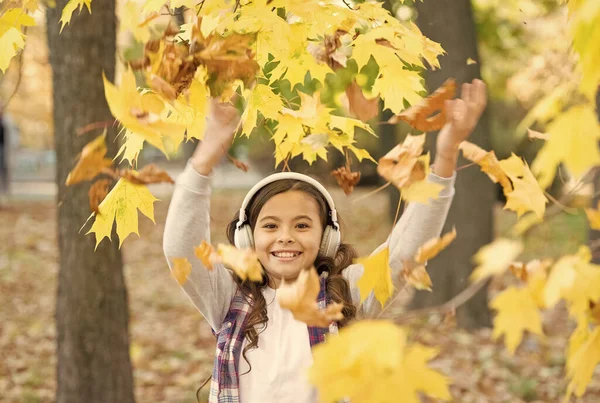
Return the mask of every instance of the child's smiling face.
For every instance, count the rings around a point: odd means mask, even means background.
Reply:
[[[302,191],[293,190],[277,194],[269,199],[264,205],[260,211],[253,231],[255,250],[259,259],[269,276],[269,285],[274,288],[278,287],[282,278],[289,280],[295,279],[301,271],[313,265],[317,257],[323,232],[318,203],[313,197]]]

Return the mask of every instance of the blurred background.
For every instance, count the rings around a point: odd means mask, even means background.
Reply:
[[[45,9],[34,13],[37,25],[27,29],[27,46],[0,78],[0,93],[8,183],[0,197],[0,402],[54,402],[56,391],[56,304],[60,257],[58,243],[57,210],[64,201],[59,197],[57,165],[73,166],[75,160],[62,162],[55,150],[52,77]],[[447,77],[456,77],[460,84],[481,76],[489,87],[489,106],[474,137],[483,148],[493,149],[500,160],[515,153],[531,163],[543,142],[529,140],[526,129],[569,102],[548,96],[575,84],[575,60],[566,31],[567,7],[554,0],[467,0],[438,2],[427,0],[414,4],[409,1],[384,3],[400,21],[415,21],[425,35],[441,44],[449,54],[442,59],[442,70],[427,76],[428,88],[433,91]],[[195,391],[211,373],[215,342],[210,329],[170,275],[162,250],[162,232],[173,184],[150,185],[151,192],[161,200],[155,204],[156,225],[140,214],[140,237],[131,236],[122,244],[123,266],[129,306],[129,348],[135,396],[138,402],[196,402]],[[572,327],[562,306],[544,316],[545,340],[527,338],[514,357],[491,338],[491,316],[484,301],[512,280],[508,277],[495,280],[489,288],[459,310],[455,318],[430,317],[414,321],[415,337],[425,344],[440,346],[440,355],[432,365],[453,378],[452,392],[457,402],[558,402],[565,390],[564,349]],[[435,293],[404,293],[391,311],[442,303],[466,287],[472,253],[498,235],[509,236],[517,215],[503,209],[503,193],[480,173],[476,166],[459,171],[464,179],[457,187],[457,197],[446,227],[454,226],[480,241],[444,253],[429,264]],[[297,158],[290,163],[293,170],[317,176],[331,191],[347,229],[346,241],[354,245],[361,256],[369,253],[385,240],[391,229],[399,200],[395,188],[369,194],[383,184],[371,162],[358,163],[362,176],[357,188],[348,197],[338,186],[329,172],[345,163],[342,155],[332,151],[328,162],[319,160],[311,166]],[[547,192],[564,202],[566,208],[553,208],[545,222],[524,233],[525,259],[543,256],[556,257],[573,252],[591,236],[582,206],[591,206],[594,190],[591,182],[572,192],[573,182],[562,170]],[[273,145],[265,135],[237,140],[230,154],[251,166],[245,173],[225,159],[215,171],[212,219],[213,243],[226,242],[224,228],[238,208],[247,190],[268,173],[274,172]],[[409,127],[375,124],[381,139],[358,133],[357,140],[377,160],[409,134]],[[176,179],[197,144],[190,141],[169,159],[151,146],[144,147],[138,166],[155,163]],[[117,50],[123,61],[136,59],[144,47],[125,29],[117,34]],[[600,402],[600,374],[596,375],[581,402]],[[123,1],[116,1],[117,19],[122,14]],[[178,16],[164,16],[164,25]],[[74,25],[87,11],[73,17]],[[92,7],[104,6],[95,0]]]

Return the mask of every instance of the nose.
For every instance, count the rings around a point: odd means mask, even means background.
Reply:
[[[292,236],[290,235],[288,231],[281,231],[281,233],[279,235],[277,242],[280,244],[290,244],[294,242],[294,240]]]

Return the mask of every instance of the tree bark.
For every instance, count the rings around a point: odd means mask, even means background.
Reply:
[[[479,248],[493,240],[493,208],[495,196],[493,183],[476,166],[460,171],[457,176],[455,197],[443,232],[451,230],[452,226],[456,226],[458,235],[453,245],[427,264],[433,283],[433,293],[417,292],[412,302],[413,307],[437,305],[449,300],[469,284],[468,277],[473,268],[471,261],[473,255]],[[418,14],[417,23],[425,36],[441,44],[448,54],[440,58],[441,70],[428,72],[426,79],[427,85],[430,91],[436,90],[449,76],[455,78],[460,89],[460,85],[480,77],[480,64],[467,65],[466,61],[470,57],[479,62],[475,28],[470,0],[432,0],[415,3]],[[485,288],[457,310],[457,319],[460,326],[467,328],[475,328],[490,325],[490,315],[487,305],[487,293]],[[486,149],[490,148],[488,119],[485,112],[470,141]],[[435,145],[437,134],[428,136],[427,146],[432,152],[432,161],[435,154]],[[459,166],[468,163],[460,156]]]
[[[94,0],[92,16],[84,6],[82,13],[75,12],[69,25],[59,35],[61,11],[68,0],[57,0],[55,9],[47,8],[47,32],[53,76],[53,93],[58,195],[58,236],[60,259],[56,313],[57,339],[57,403],[106,403],[111,402],[134,403],[132,370],[129,354],[127,291],[124,279],[122,258],[114,234],[112,243],[105,239],[95,251],[95,237],[78,232],[90,214],[88,199],[89,181],[66,188],[65,181],[84,145],[101,133],[92,132],[79,136],[75,134],[77,129],[93,122],[113,122],[112,118],[104,97],[102,71],[113,82],[115,73],[116,31],[115,0]],[[114,156],[116,130],[109,124],[106,142],[109,148],[109,156]]]
[[[593,171],[593,182],[594,196],[592,200],[592,208],[596,208],[600,199],[600,167],[596,166]],[[588,230],[588,244],[593,245],[600,241],[600,231],[595,230],[590,227]],[[599,86],[596,93],[596,111],[599,124],[600,124],[600,86]],[[600,264],[600,253],[597,247],[592,252],[592,263],[596,264]],[[600,142],[598,145],[600,146]]]

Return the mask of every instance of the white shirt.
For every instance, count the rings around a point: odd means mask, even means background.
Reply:
[[[247,351],[247,357],[252,367],[250,372],[246,373],[249,369],[248,364],[240,353],[239,368],[240,403],[262,403],[267,402],[290,403],[314,403],[318,401],[316,391],[308,381],[308,371],[313,362],[307,326],[302,322],[295,320],[291,312],[286,309],[282,309],[275,297],[277,291],[269,287],[264,287],[263,292],[267,305],[268,325],[258,336],[258,348]],[[242,352],[247,344],[246,338],[242,347]]]

